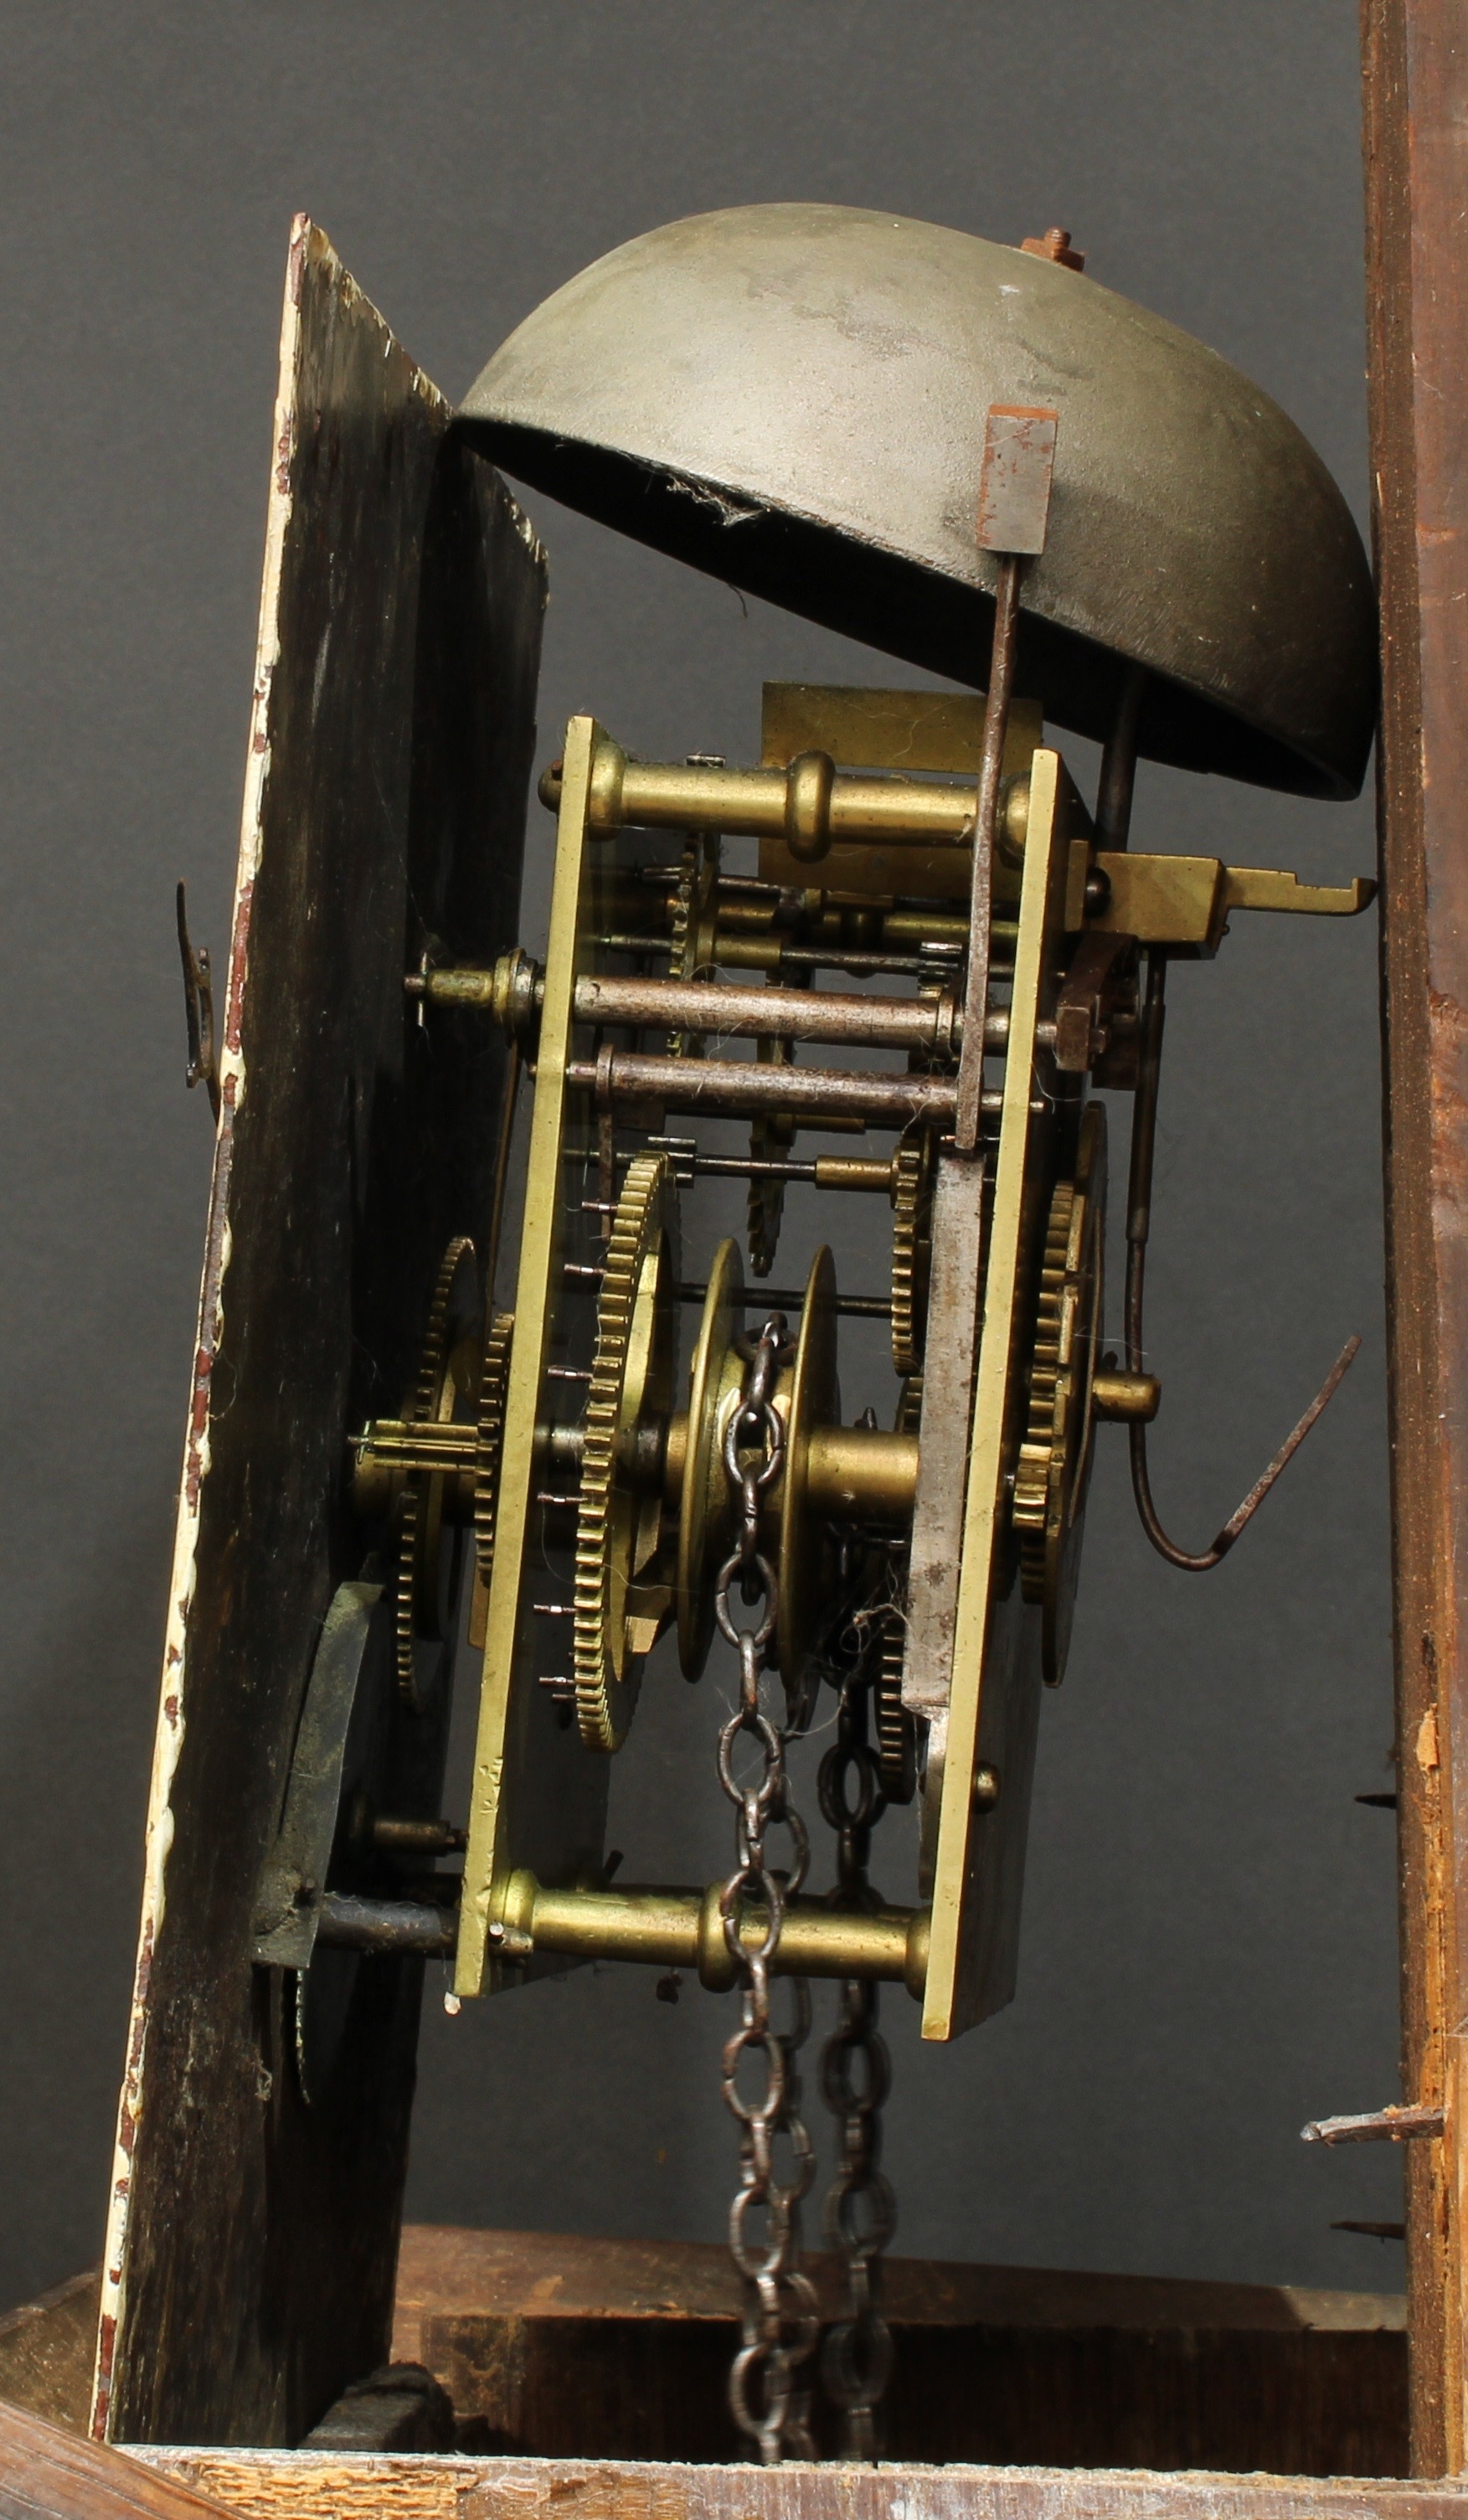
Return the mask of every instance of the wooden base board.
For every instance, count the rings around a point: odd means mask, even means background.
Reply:
[[[1396,2297],[896,2259],[884,2271],[884,2307],[898,2350],[886,2410],[886,2450],[892,2458],[1400,2475],[1406,2469],[1405,2306]],[[725,2397],[740,2299],[727,2251],[720,2246],[416,2228],[403,2232],[393,2335],[394,2359],[424,2363],[453,2399],[466,2448],[556,2457],[725,2460],[739,2454]],[[824,2320],[840,2315],[839,2270],[821,2257],[811,2261]],[[834,2452],[818,2406],[817,2447]]]
[[[531,2520],[554,2513],[556,2520],[1462,2520],[1468,2509],[1468,2482],[1335,2479],[1004,2466],[881,2467],[703,2465],[397,2456],[332,2458],[297,2452],[148,2451],[124,2453],[247,2520]]]
[[[892,2459],[1131,2468],[1401,2476],[1407,2458],[1404,2305],[1391,2296],[897,2260],[886,2268],[885,2306],[897,2347],[885,2444]],[[718,2246],[408,2227],[402,2234],[392,2344],[394,2362],[425,2365],[453,2399],[462,2450],[564,2461],[728,2462],[738,2455],[724,2395],[740,2304],[728,2254]],[[0,2321],[0,2396],[76,2429],[84,2425],[97,2281],[94,2275]],[[812,2262],[824,2319],[839,2313],[837,2270],[821,2257]]]
[[[554,2511],[559,2520],[1461,2520],[1468,2509],[1468,2480],[1428,2485],[1397,2481],[962,2466],[784,2467],[554,2461],[426,2456],[348,2456],[295,2452],[107,2448],[0,2403],[0,2512],[9,2520],[526,2520]]]

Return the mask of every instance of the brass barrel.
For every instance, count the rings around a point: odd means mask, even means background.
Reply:
[[[839,1521],[871,1521],[904,1527],[912,1522],[918,1460],[918,1435],[860,1426],[823,1425],[812,1428],[807,1447],[806,1476],[808,1504],[813,1512]]]
[[[957,847],[971,842],[975,801],[972,784],[945,785],[837,771],[827,754],[807,751],[786,767],[736,769],[632,761],[621,747],[603,736],[593,756],[588,812],[589,828],[600,832],[628,827],[698,830],[783,839],[797,858],[810,864],[824,856],[832,841]],[[540,799],[554,810],[560,800],[558,766],[553,766],[540,780]]]
[[[528,1869],[510,1875],[499,1918],[490,1930],[490,1948],[512,1959],[550,1953],[587,1959],[622,1959],[695,1970],[706,1987],[725,1991],[736,1981],[720,1910],[722,1883],[701,1892],[693,1888],[545,1888]],[[774,1964],[777,1973],[901,1982],[920,2000],[927,1963],[929,1918],[927,1910],[884,1909],[870,1914],[832,1910],[821,1900],[798,1898],[787,1904]],[[739,1910],[739,1940],[745,1949],[757,1950],[767,1930],[767,1911],[746,1902]]]

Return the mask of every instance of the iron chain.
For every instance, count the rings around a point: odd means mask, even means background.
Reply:
[[[787,1899],[799,1890],[808,1867],[809,1839],[790,1801],[785,1762],[785,1732],[762,1703],[761,1681],[778,1628],[778,1576],[759,1547],[762,1501],[783,1467],[785,1430],[773,1402],[778,1373],[789,1351],[784,1316],[769,1317],[753,1344],[738,1402],[726,1432],[723,1462],[737,1501],[736,1543],[719,1572],[715,1594],[717,1625],[739,1656],[739,1702],[718,1736],[720,1785],[735,1808],[736,1866],[722,1889],[720,1907],[726,1943],[740,1983],[740,2025],[723,2051],[723,2093],[739,2129],[739,2185],[730,2215],[731,2251],[745,2287],[742,2338],[730,2377],[730,2403],[735,2422],[770,2465],[791,2452],[813,2458],[806,2367],[820,2332],[814,2286],[799,2267],[799,2208],[814,2180],[814,2152],[801,2117],[797,2053],[810,2029],[809,1993],[804,1981],[793,1980],[794,2015],[790,2029],[778,2032],[772,2023],[770,1981]],[[774,1870],[766,1851],[767,1831],[782,1822],[793,1837],[791,1867],[784,1877]],[[744,1736],[756,1743],[760,1763],[754,1779],[741,1784],[734,1773],[734,1752]],[[746,1899],[764,1909],[765,1932],[753,1947],[741,1935],[741,1914]],[[764,2087],[751,2098],[739,2090],[740,2067],[753,2057]],[[737,1623],[732,1602],[735,1585],[744,1607],[758,1613],[750,1624]]]
[[[842,2412],[842,2456],[851,2461],[874,2461],[879,2454],[877,2411],[893,2367],[892,2339],[879,2308],[880,2261],[896,2227],[894,2191],[880,2167],[882,2106],[890,2088],[890,2054],[878,2029],[879,1990],[865,1980],[842,1981],[838,2025],[825,2044],[822,2066],[823,2091],[838,2127],[838,2164],[824,2205],[826,2243],[842,2262],[845,2277],[845,2315],[826,2334],[822,2361],[823,2390]],[[833,1901],[844,1909],[870,1909],[877,1904],[867,1877],[870,1833],[886,1808],[878,1761],[867,1734],[874,1657],[881,1652],[882,1618],[860,1615],[848,1625],[844,1671],[835,1674],[840,1692],[835,1740],[821,1762],[820,1795],[823,1814],[837,1835],[838,1867]]]

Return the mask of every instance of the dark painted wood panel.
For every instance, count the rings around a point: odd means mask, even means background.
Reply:
[[[293,1733],[317,1635],[337,1583],[360,1573],[366,1544],[346,1498],[347,1432],[373,1411],[396,1413],[407,1388],[438,1259],[451,1233],[485,1234],[502,1057],[485,1032],[421,1031],[408,1016],[401,979],[430,934],[476,960],[502,951],[514,935],[544,588],[543,557],[502,483],[453,438],[446,404],[399,348],[318,232],[301,220],[291,235],[250,756],[223,1031],[222,1097],[157,1739],[143,1929],[105,2279],[95,2423],[118,2439],[290,2443],[387,2350],[423,1963],[330,1953],[312,1972],[301,2073],[292,1977],[250,1965],[254,1890],[284,1795]],[[384,1685],[361,1753],[389,1807],[413,1815],[437,1811],[448,1700],[414,1718]]]
[[[1414,2468],[1425,2475],[1462,2468],[1465,2458],[1463,2321],[1464,2026],[1468,2013],[1468,850],[1463,822],[1468,777],[1468,45],[1459,0],[1364,0],[1362,13],[1373,515],[1382,615],[1383,719],[1378,760],[1382,891],[1390,1370],[1400,1807],[1403,2098],[1447,2106],[1446,2138],[1407,2145],[1407,2249]]]

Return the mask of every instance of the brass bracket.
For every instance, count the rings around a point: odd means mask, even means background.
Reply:
[[[176,922],[184,983],[188,1054],[186,1084],[191,1089],[201,1082],[206,1086],[213,1118],[217,1125],[221,1108],[221,1092],[217,1061],[211,968],[208,947],[193,947],[187,922],[185,882],[179,880],[176,890]]]
[[[1091,876],[1104,879],[1104,899],[1085,919],[1089,930],[1129,935],[1144,945],[1162,945],[1207,958],[1216,953],[1233,909],[1335,917],[1355,917],[1371,904],[1377,888],[1373,879],[1358,878],[1344,886],[1307,884],[1289,870],[1232,868],[1214,858],[1099,850],[1090,859]]]

